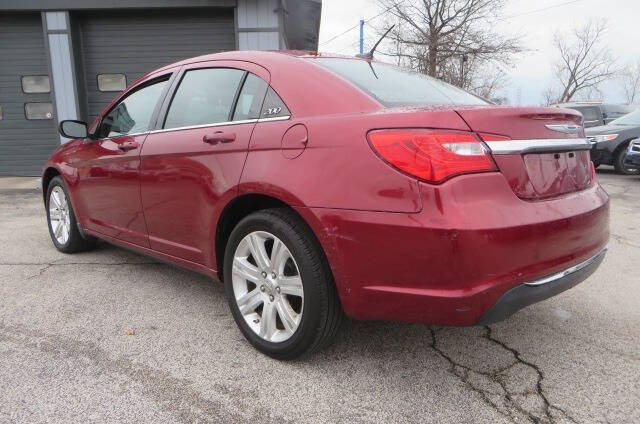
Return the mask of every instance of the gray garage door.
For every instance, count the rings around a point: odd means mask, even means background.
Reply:
[[[56,130],[51,97],[51,84],[46,58],[44,39],[40,14],[12,14],[2,13],[0,17],[0,175],[39,175],[43,163],[49,155],[60,143]]]
[[[127,85],[142,75],[163,65],[185,58],[235,48],[234,18],[232,9],[213,9],[157,11],[145,10],[107,13],[103,12],[80,15],[81,38],[88,103],[88,114],[91,121],[117,95],[125,76]]]

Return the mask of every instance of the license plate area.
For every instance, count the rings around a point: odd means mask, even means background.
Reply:
[[[539,153],[523,154],[522,158],[528,181],[528,189],[525,197],[538,199],[552,197],[585,189],[591,185],[591,173],[589,152],[585,150],[574,151]]]

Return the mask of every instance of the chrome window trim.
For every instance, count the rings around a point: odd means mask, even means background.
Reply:
[[[173,131],[178,131],[203,128],[224,126],[244,124],[250,123],[254,123],[258,122],[258,119],[249,119],[247,120],[229,121],[207,124],[196,125],[179,127],[168,128],[164,128],[156,130],[150,131],[150,134],[166,132]]]
[[[538,286],[552,282],[560,279],[578,271],[588,266],[601,258],[601,256],[605,255],[608,249],[607,245],[603,249],[593,256],[586,260],[576,265],[557,273],[544,278],[529,282],[523,284],[530,286]]]
[[[285,116],[273,117],[264,118],[260,118],[256,121],[260,122],[279,121],[289,120],[291,116],[289,115],[283,115]]]
[[[551,152],[577,150],[587,150],[591,149],[591,143],[585,138],[579,138],[575,139],[527,139],[519,140],[489,141],[485,142],[491,150],[492,154],[496,155],[519,154],[539,152]]]
[[[243,124],[286,120],[290,119],[290,115],[285,116],[268,118],[252,119],[233,121],[229,121],[207,124],[188,126],[170,128],[166,128],[150,131],[149,130],[149,134],[160,133],[172,131],[178,131],[212,127],[227,126]]]

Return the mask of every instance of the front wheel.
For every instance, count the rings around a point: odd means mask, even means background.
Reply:
[[[243,219],[231,233],[225,252],[224,263],[224,276],[226,292],[233,316],[242,333],[253,346],[262,352],[277,359],[293,359],[304,354],[320,349],[333,339],[341,322],[342,313],[331,272],[321,247],[306,224],[291,210],[280,208],[256,212]]]
[[[55,176],[48,185],[45,203],[48,225],[51,238],[54,245],[59,251],[66,253],[73,253],[81,251],[89,250],[95,246],[96,240],[92,237],[86,237],[81,234],[66,188],[64,181],[60,176]]]

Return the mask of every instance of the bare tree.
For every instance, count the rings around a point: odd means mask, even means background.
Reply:
[[[505,0],[377,0],[381,7],[388,11],[388,19],[381,27],[387,28],[393,23],[402,22],[390,34],[385,53],[397,58],[398,63],[424,73],[444,80],[466,89],[476,90],[479,95],[493,98],[496,90],[504,85],[504,73],[498,68],[498,64],[511,64],[515,53],[523,51],[520,39],[499,34],[491,29],[499,19]]]
[[[604,81],[615,76],[617,71],[615,60],[608,47],[603,44],[603,37],[607,29],[606,20],[591,20],[590,21],[568,33],[557,31],[554,36],[554,44],[559,54],[559,58],[554,66],[555,70],[554,74],[555,78],[554,84],[545,95],[550,103],[569,102],[578,92],[594,90]]]
[[[640,101],[640,59],[636,63],[628,65],[620,74],[620,80],[623,93],[628,104],[631,104],[637,101]]]

